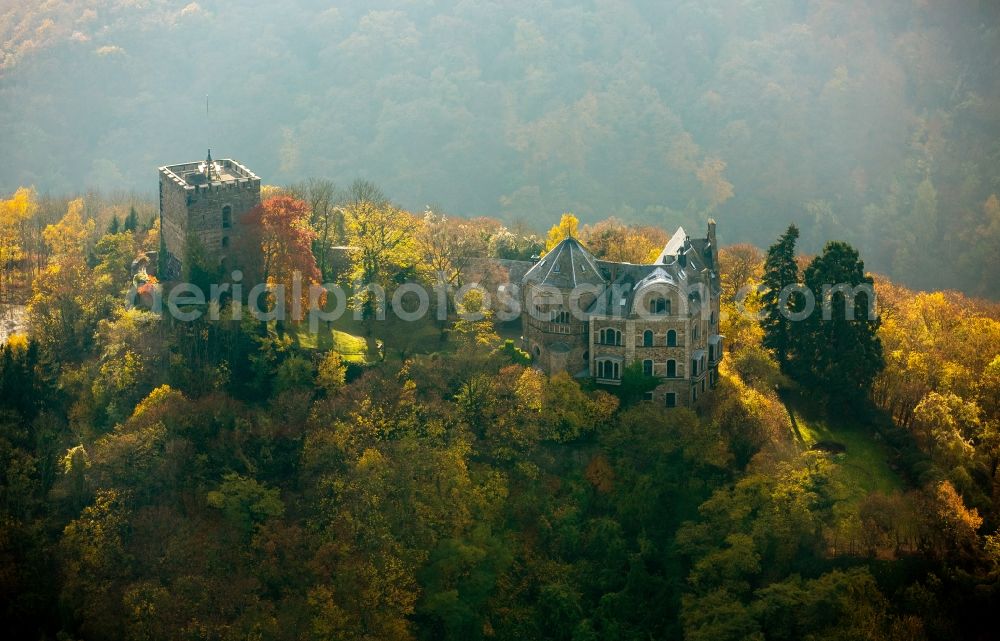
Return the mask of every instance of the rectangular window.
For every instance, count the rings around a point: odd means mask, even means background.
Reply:
[[[670,392],[665,394],[665,406],[668,408],[672,408],[676,407],[676,393]]]

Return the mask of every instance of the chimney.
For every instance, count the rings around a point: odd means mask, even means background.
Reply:
[[[716,237],[716,222],[713,218],[709,218],[708,223],[707,238],[711,251],[711,269],[718,269],[718,245]]]

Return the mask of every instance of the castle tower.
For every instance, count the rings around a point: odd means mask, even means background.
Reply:
[[[549,372],[564,371],[572,375],[588,372],[589,355],[588,348],[589,325],[583,313],[594,303],[598,293],[604,290],[606,283],[595,258],[575,238],[569,237],[560,242],[527,272],[523,278],[522,320],[524,347],[541,367]]]
[[[241,217],[260,203],[261,179],[238,161],[227,159],[213,161],[210,149],[205,161],[176,164],[159,168],[159,184],[161,239],[161,278],[167,280],[180,278],[186,259],[198,255],[204,269],[232,268],[239,262],[232,253],[237,245]]]

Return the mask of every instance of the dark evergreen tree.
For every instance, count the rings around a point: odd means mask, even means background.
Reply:
[[[107,231],[108,234],[118,234],[121,230],[121,223],[116,213],[112,219]]]
[[[799,234],[798,228],[792,223],[786,231],[768,250],[765,262],[765,272],[763,278],[764,291],[762,296],[763,316],[760,322],[764,333],[763,344],[774,352],[779,365],[786,371],[791,345],[792,322],[786,317],[791,302],[786,300],[786,305],[781,305],[781,292],[786,286],[798,283],[798,269],[795,259],[795,247]]]
[[[875,377],[885,364],[881,342],[877,333],[880,322],[875,310],[873,279],[865,274],[864,264],[856,250],[847,243],[836,241],[827,243],[822,253],[813,260],[804,272],[805,284],[816,296],[816,309],[804,320],[793,325],[793,349],[797,361],[802,364],[802,380],[828,395],[832,401],[848,404],[864,401]]]
[[[123,231],[131,232],[135,232],[138,226],[138,214],[134,207],[131,207],[128,215],[125,219],[122,228]]]

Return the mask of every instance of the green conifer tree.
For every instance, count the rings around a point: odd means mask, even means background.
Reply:
[[[822,254],[816,257],[804,271],[805,284],[816,296],[816,309],[805,320],[794,324],[792,348],[797,362],[803,363],[803,381],[826,394],[835,402],[850,404],[863,401],[870,390],[874,378],[885,365],[881,341],[877,334],[880,322],[875,307],[873,279],[865,274],[864,264],[856,250],[847,243],[833,240],[825,246]]]
[[[131,207],[128,216],[126,217],[122,227],[123,231],[131,232],[135,232],[138,226],[138,216],[137,212],[134,207]]]
[[[795,259],[795,247],[799,234],[798,228],[792,223],[783,235],[768,249],[763,280],[764,291],[762,297],[762,317],[760,322],[764,333],[763,344],[773,351],[782,370],[786,370],[791,346],[792,323],[787,317],[788,300],[782,307],[780,298],[782,290],[787,286],[798,282],[798,269]]]

